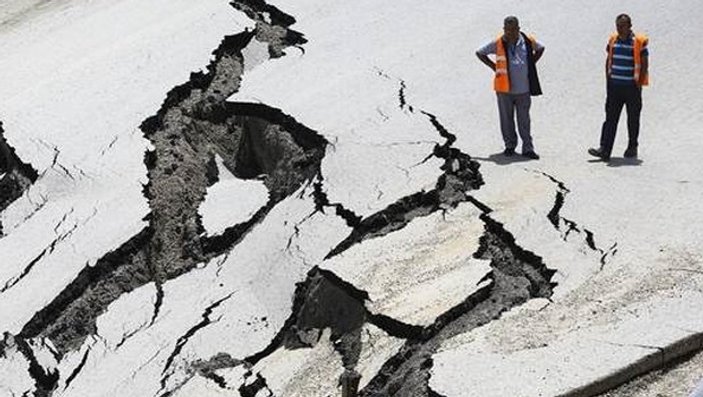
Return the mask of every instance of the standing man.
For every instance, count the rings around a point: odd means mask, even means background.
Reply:
[[[642,87],[648,85],[648,39],[645,35],[632,33],[631,20],[627,14],[619,14],[616,19],[616,26],[617,32],[611,35],[606,50],[608,54],[605,67],[607,83],[606,118],[602,128],[599,148],[589,148],[588,153],[605,161],[609,161],[613,147],[619,119],[623,106],[626,106],[628,123],[628,145],[624,154],[624,158],[636,158],[638,153],[638,141],[642,103],[641,91]]]
[[[536,68],[536,64],[543,54],[545,47],[534,38],[526,35],[520,31],[519,22],[515,16],[509,16],[504,19],[504,33],[478,50],[476,54],[481,61],[495,72],[494,87],[497,94],[497,98],[501,130],[505,145],[504,156],[513,156],[518,143],[515,128],[515,114],[517,114],[517,121],[520,137],[522,141],[522,155],[530,159],[540,159],[534,149],[530,129],[530,116],[531,96],[542,95]],[[487,56],[495,53],[495,63]]]

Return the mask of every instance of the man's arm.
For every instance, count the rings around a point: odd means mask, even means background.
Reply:
[[[607,44],[606,47],[606,55],[605,59],[604,68],[606,80],[608,79],[609,70],[608,65],[610,49],[610,44]]]
[[[544,48],[543,46],[536,49],[534,57],[534,62],[537,63],[544,53],[545,47]]]
[[[605,60],[604,67],[605,74],[606,80],[609,76],[608,75],[608,58],[607,56]]]
[[[645,75],[646,77],[648,73],[648,57],[649,56],[645,55],[641,57],[641,62],[640,77],[639,75],[640,81],[640,85],[644,84],[645,79]]]
[[[494,71],[495,71],[496,67],[495,63],[486,55],[480,53],[477,50],[476,55],[480,61],[486,65]]]

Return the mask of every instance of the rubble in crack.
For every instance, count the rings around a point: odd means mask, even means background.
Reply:
[[[197,264],[228,249],[273,206],[319,172],[319,164],[323,156],[326,141],[315,132],[299,124],[279,110],[263,105],[229,103],[224,101],[238,89],[244,62],[241,50],[261,36],[268,41],[273,35],[272,30],[280,35],[287,33],[261,22],[254,31],[227,37],[214,53],[215,59],[208,67],[208,74],[192,74],[190,82],[172,90],[158,114],[143,123],[142,128],[156,149],[146,156],[150,183],[144,188],[152,209],[150,220],[155,235],[149,245],[152,271],[156,279],[162,281],[186,272]],[[197,215],[198,206],[204,199],[205,189],[212,181],[207,178],[209,168],[215,155],[219,155],[232,173],[241,179],[262,178],[270,193],[270,202],[246,224],[241,226],[234,225],[220,236],[201,241],[202,227]],[[282,42],[288,44],[289,36],[268,45],[273,49]]]
[[[105,311],[108,305],[119,297],[151,281],[151,275],[148,271],[145,249],[151,233],[149,229],[145,230],[118,249],[104,256],[93,267],[87,267],[51,302],[43,309],[36,313],[33,317],[22,329],[19,336],[26,339],[37,338],[48,338],[56,348],[60,357],[68,351],[77,350],[88,336],[96,333],[95,319]]]

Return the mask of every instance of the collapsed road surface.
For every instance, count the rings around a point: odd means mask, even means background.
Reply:
[[[193,395],[285,396],[595,395],[700,349],[701,326],[695,321],[671,320],[669,312],[688,320],[700,291],[700,255],[679,234],[657,239],[658,256],[643,253],[636,232],[626,234],[595,216],[589,188],[605,196],[602,185],[583,185],[582,169],[557,163],[494,164],[488,152],[490,124],[450,98],[476,90],[468,73],[449,73],[435,62],[444,56],[444,65],[462,64],[461,51],[442,51],[439,38],[464,26],[460,14],[485,12],[478,4],[448,4],[444,7],[372,4],[338,5],[237,0],[229,8],[211,3],[155,2],[124,39],[113,40],[115,51],[124,51],[126,73],[103,67],[66,69],[44,83],[47,90],[95,107],[88,118],[80,106],[64,106],[67,121],[53,132],[20,109],[43,95],[38,89],[2,102],[7,118],[0,143],[2,203],[0,250],[11,258],[0,279],[3,320],[0,365],[2,394],[45,396],[122,395],[184,396]],[[157,68],[207,19],[218,44],[179,66],[194,71],[184,84],[185,70],[161,71]],[[129,0],[108,8],[106,2],[63,9],[70,21],[94,26],[120,16],[134,18]],[[613,351],[617,358],[591,372],[559,359],[562,349],[587,362]],[[167,10],[176,40],[139,25],[159,19]],[[698,182],[687,173],[683,182],[660,181],[684,197],[693,194]],[[92,84],[80,97],[66,90],[76,75]],[[507,381],[499,375],[517,366],[530,368],[526,379]],[[550,371],[581,375],[562,383],[541,384]],[[410,21],[416,30],[389,48],[382,39],[398,35]],[[636,174],[624,182],[634,192],[650,192]],[[81,43],[98,44],[71,36],[73,26],[44,24]],[[659,322],[672,332],[629,336],[636,329],[656,329]],[[116,103],[130,104],[116,116],[104,110]],[[98,51],[85,64],[91,63],[110,58]],[[23,42],[20,23],[9,38]],[[357,31],[347,23],[351,14],[364,31]],[[51,125],[51,110],[35,116]],[[114,102],[104,90],[125,93]],[[91,142],[85,154],[76,148],[80,142]],[[657,281],[643,276],[643,267],[657,275]],[[608,180],[602,170],[588,171]],[[692,209],[678,204],[681,214]],[[36,18],[53,18],[49,11]]]

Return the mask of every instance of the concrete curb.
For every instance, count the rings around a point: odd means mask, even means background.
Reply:
[[[559,395],[556,397],[590,397],[599,395],[624,384],[632,380],[637,377],[665,367],[669,363],[686,355],[698,352],[703,350],[703,333],[694,333],[658,350],[609,375],[589,384]]]

